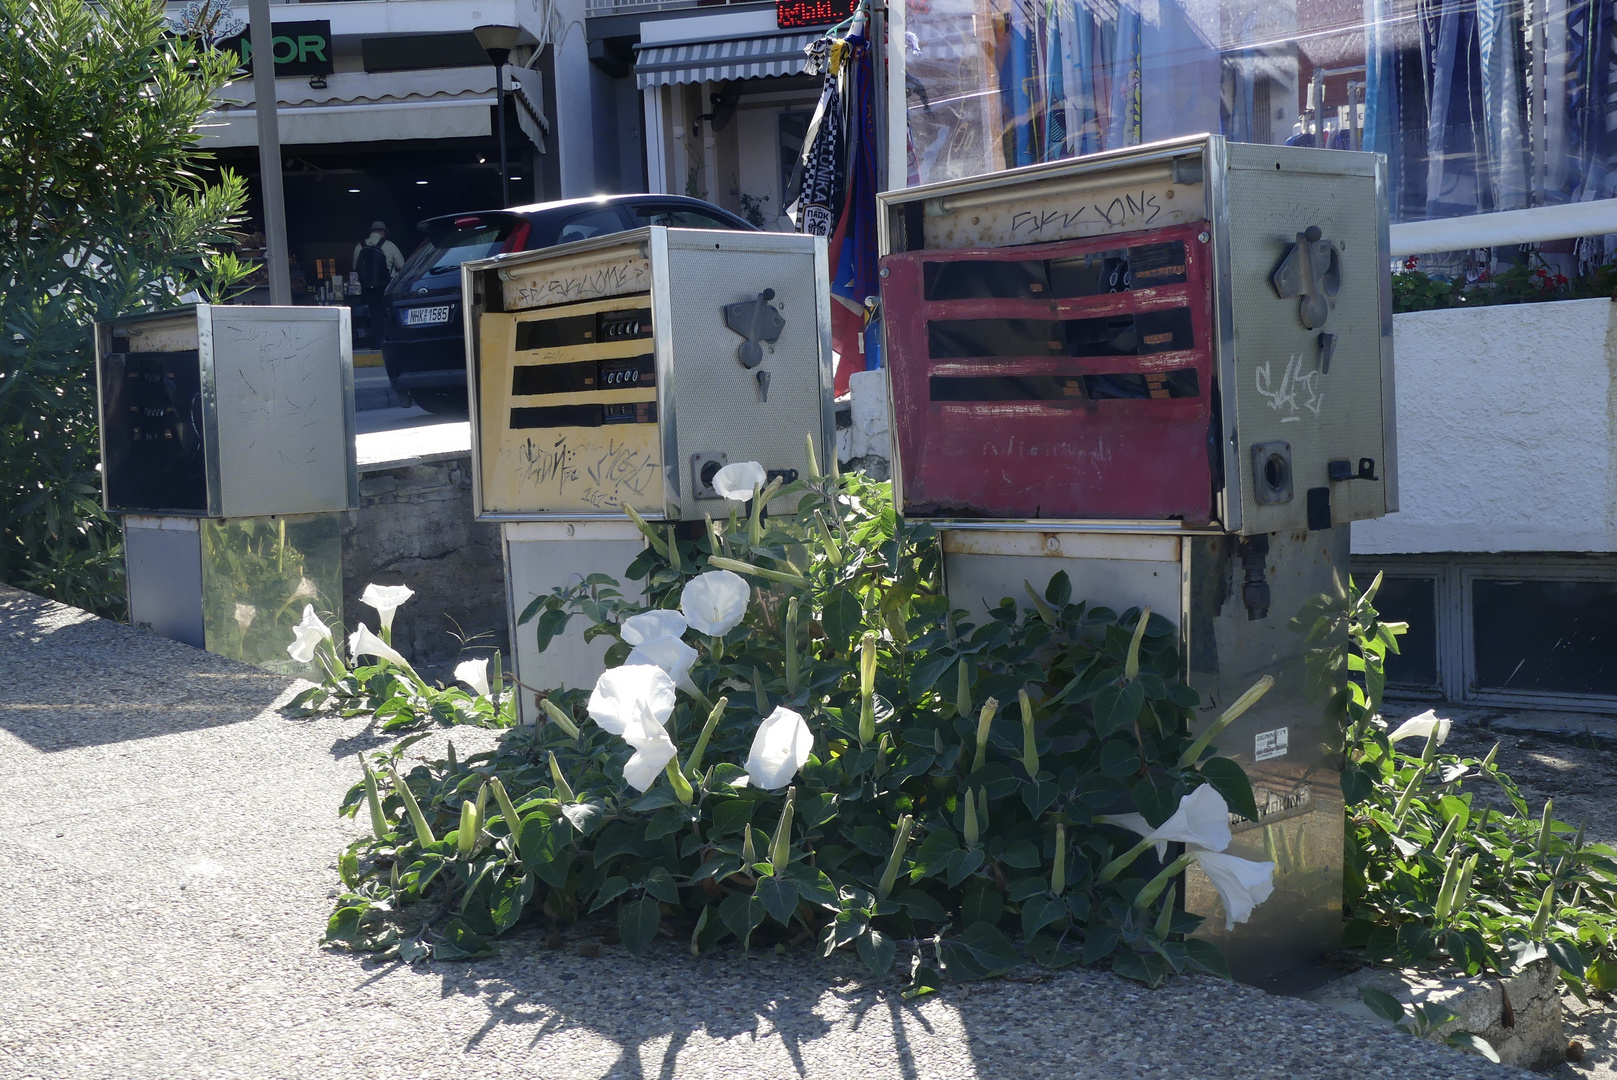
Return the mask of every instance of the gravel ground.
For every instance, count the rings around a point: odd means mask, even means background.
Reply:
[[[296,684],[0,586],[0,782],[9,797],[0,809],[0,877],[9,895],[0,924],[0,1078],[433,1078],[833,1078],[1122,1080],[1136,1077],[1484,1080],[1527,1075],[1307,1003],[1216,980],[1184,977],[1155,992],[1105,974],[1081,971],[964,987],[905,1003],[894,980],[867,981],[853,961],[724,953],[695,961],[671,942],[638,960],[593,940],[573,940],[553,951],[535,934],[502,939],[501,957],[412,968],[322,951],[317,943],[337,878],[333,860],[356,827],[333,810],[356,776],[355,755],[378,742],[359,722],[292,722],[277,712]],[[463,753],[488,733],[455,732]],[[441,734],[415,751],[435,754]]]
[[[1437,712],[1456,721],[1444,751],[1481,758],[1498,742],[1497,763],[1513,777],[1532,811],[1538,812],[1547,798],[1553,798],[1556,819],[1585,826],[1588,839],[1617,844],[1617,741],[1585,734],[1569,734],[1570,729],[1600,729],[1610,725],[1610,718],[1578,717],[1573,714],[1513,714],[1498,710],[1438,708]],[[1577,1042],[1586,1050],[1583,1061],[1566,1063],[1553,1074],[1558,1080],[1617,1080],[1617,1009],[1611,999],[1592,998],[1587,1006],[1568,994],[1563,999],[1568,1040]],[[1394,723],[1431,706],[1412,704],[1400,707],[1388,706],[1388,718]],[[1477,788],[1478,798],[1502,807],[1509,806],[1491,784]],[[1562,732],[1520,730],[1523,720],[1545,727],[1562,727]]]

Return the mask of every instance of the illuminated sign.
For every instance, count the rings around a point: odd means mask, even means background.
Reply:
[[[843,21],[853,14],[857,0],[776,0],[777,27],[784,29],[828,25]]]

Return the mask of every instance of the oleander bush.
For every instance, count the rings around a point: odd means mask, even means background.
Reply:
[[[639,953],[661,934],[695,953],[770,945],[853,949],[875,972],[888,972],[904,948],[912,990],[994,975],[1022,962],[1098,964],[1153,985],[1173,971],[1226,972],[1215,946],[1187,935],[1203,921],[1176,902],[1178,875],[1196,861],[1220,890],[1225,921],[1244,921],[1269,893],[1274,866],[1228,856],[1231,813],[1257,816],[1245,773],[1210,744],[1226,719],[1191,737],[1197,694],[1177,680],[1180,663],[1170,623],[1146,610],[1112,611],[1076,599],[1064,574],[980,614],[951,609],[939,590],[938,543],[929,528],[896,518],[888,487],[855,474],[765,484],[759,467],[732,464],[715,482],[732,501],[729,517],[690,532],[641,522],[649,543],[620,581],[600,575],[535,602],[521,618],[543,645],[570,627],[609,641],[606,672],[592,689],[548,692],[541,724],[509,728],[491,752],[406,766],[405,751],[418,735],[371,755],[342,809],[368,825],[340,859],[344,888],[326,932],[334,946],[415,960],[488,954],[491,939],[523,924],[612,919],[624,946]],[[354,670],[312,613],[295,647],[321,656],[331,675],[306,707],[373,710],[387,723],[508,722],[512,693],[486,683],[466,693],[427,687],[389,645],[363,625],[347,643]],[[1267,686],[1263,683],[1225,714],[1230,720]],[[486,671],[475,664],[459,673],[471,685]]]

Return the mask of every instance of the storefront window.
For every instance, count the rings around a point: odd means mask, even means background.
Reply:
[[[1153,0],[909,0],[906,8],[910,184],[939,181],[1203,132],[1216,132],[1238,141],[1374,150],[1388,155],[1392,220],[1412,221],[1617,197],[1617,0]]]

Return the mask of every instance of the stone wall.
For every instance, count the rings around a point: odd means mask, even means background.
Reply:
[[[431,461],[361,466],[361,508],[345,515],[343,546],[344,572],[344,618],[350,629],[361,620],[376,628],[376,611],[360,603],[359,596],[368,583],[409,585],[418,594],[395,613],[394,644],[412,662],[445,681],[467,638],[480,656],[496,647],[509,656],[499,525],[473,520],[469,452]]]

